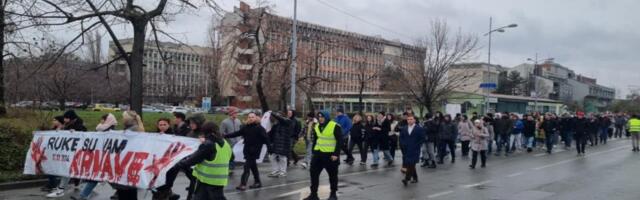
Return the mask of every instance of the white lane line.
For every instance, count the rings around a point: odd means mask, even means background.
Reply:
[[[446,191],[437,193],[427,196],[427,198],[434,198],[442,196],[453,193],[453,191],[449,190],[450,191]]]
[[[514,177],[524,174],[524,172],[519,172],[515,173],[512,174],[506,176],[509,178]]]
[[[531,169],[538,170],[563,164],[574,161],[580,159],[585,158],[583,157],[578,157],[576,158],[575,158],[558,162],[546,165],[541,166],[539,167],[533,168]],[[585,156],[585,157],[589,157],[600,154],[618,150],[624,148],[629,148],[626,146],[622,146],[624,147],[619,147],[604,151],[593,153],[590,154]]]
[[[303,180],[305,181],[290,182],[276,185],[266,186],[261,187],[261,188],[249,190],[252,191],[258,191],[270,189],[287,186],[292,185],[307,183],[311,181],[309,180]],[[394,167],[389,167],[391,168],[386,168],[378,170],[369,170],[361,172],[357,172],[340,175],[338,176],[341,177],[345,177],[363,174],[377,172],[383,171],[387,171],[393,169],[397,169]],[[234,194],[245,193],[245,191],[236,191],[238,192],[234,192],[224,193],[227,194]],[[329,178],[322,178],[323,180]]]
[[[473,184],[465,185],[461,186],[465,188],[470,188],[486,184],[492,182],[491,180],[486,180],[488,181],[485,181]]]
[[[540,154],[535,154],[534,157],[538,157],[546,155],[548,153],[538,153]]]

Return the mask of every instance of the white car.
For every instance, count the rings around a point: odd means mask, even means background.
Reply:
[[[156,108],[152,106],[150,106],[144,105],[142,108],[142,112],[160,113],[164,112],[165,111]]]
[[[189,112],[189,110],[187,108],[179,106],[173,106],[171,107],[167,110],[166,111],[170,113],[178,112],[185,113],[185,114]]]

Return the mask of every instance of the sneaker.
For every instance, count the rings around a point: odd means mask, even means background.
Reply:
[[[243,191],[244,191],[248,188],[247,187],[243,185],[240,185],[236,187],[236,190]]]
[[[365,166],[367,164],[364,162],[360,162],[361,167],[362,166]]]
[[[58,198],[64,196],[65,192],[64,189],[59,188],[55,188],[57,189],[51,190],[53,191],[45,196],[48,198]]]
[[[376,163],[372,164],[371,163],[371,167],[378,167],[378,164]]]
[[[261,188],[262,187],[261,183],[254,183],[253,185],[249,186],[250,189],[254,189]]]
[[[403,179],[402,182],[404,186],[407,186],[408,185],[408,181],[405,179]]]
[[[287,173],[285,172],[281,172],[277,174],[277,177],[286,177],[287,175]]]
[[[269,174],[268,173],[268,177],[277,177],[280,172],[278,171],[274,171]]]
[[[302,163],[301,164],[302,168],[305,169],[309,166],[306,164],[308,163],[304,162]]]

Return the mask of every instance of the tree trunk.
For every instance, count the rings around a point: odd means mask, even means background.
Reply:
[[[267,102],[266,95],[265,97],[263,85],[262,83],[264,70],[264,66],[259,66],[258,75],[257,74],[256,85],[256,90],[262,109],[263,112],[267,112],[269,110],[269,106]]]
[[[143,20],[139,19],[137,20],[132,20],[132,22],[134,33],[134,40],[130,57],[131,58],[130,73],[130,109],[136,111],[142,118],[143,90],[143,56],[145,40],[145,31],[148,20]]]
[[[360,85],[358,96],[359,113],[361,115],[363,115],[363,107],[364,109],[363,102],[363,98],[364,86],[364,82],[361,82]]]
[[[5,99],[5,91],[4,70],[4,59],[5,37],[5,8],[4,4],[6,4],[5,2],[1,1],[0,2],[1,3],[2,3],[0,10],[0,64],[0,117],[2,117],[6,115]]]

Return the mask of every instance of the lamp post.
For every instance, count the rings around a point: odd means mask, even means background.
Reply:
[[[531,82],[532,79],[534,81],[531,83],[530,84],[530,90],[532,91],[530,95],[534,97],[534,110],[532,111],[537,112],[538,110],[538,106],[537,108],[539,94],[537,92],[535,78],[536,77],[532,76],[537,74],[535,73],[538,69],[538,62],[541,61],[553,61],[554,59],[555,58],[538,59],[538,53],[536,53],[534,59],[530,58],[527,58],[527,61],[531,61],[534,62],[534,72],[532,75],[530,71],[529,73],[529,77],[530,81]]]
[[[488,55],[487,76],[487,80],[485,81],[489,82],[490,76],[491,55],[491,51],[492,35],[493,32],[501,32],[499,33],[505,32],[506,27],[507,28],[514,28],[518,26],[517,24],[511,24],[497,28],[494,29],[493,26],[492,21],[492,17],[490,17],[489,30],[489,32],[485,33],[484,36],[488,36]],[[489,111],[489,101],[488,103],[489,90],[488,88],[484,88],[484,100],[485,105],[484,112],[486,115]]]
[[[291,103],[291,110],[295,110],[296,98],[296,78],[297,46],[297,0],[294,0],[294,10],[292,28],[291,54],[292,58],[291,69],[291,89],[290,93],[291,95],[290,99]]]

